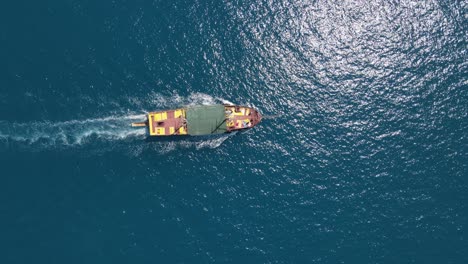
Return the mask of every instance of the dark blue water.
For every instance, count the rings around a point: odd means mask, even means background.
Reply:
[[[468,263],[468,158],[467,1],[295,1],[218,1],[105,1],[49,0],[45,1],[12,1],[0,4],[0,263]],[[248,132],[216,138],[145,142],[144,130],[129,128],[128,123],[142,119],[146,111],[195,104],[227,102],[255,106],[265,115],[281,115],[276,120],[268,119]]]

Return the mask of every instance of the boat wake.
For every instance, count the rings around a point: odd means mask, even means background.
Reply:
[[[126,115],[124,116],[112,116],[100,118],[59,122],[44,121],[24,123],[13,123],[4,121],[0,121],[0,142],[1,146],[6,147],[13,145],[18,145],[34,147],[75,146],[84,144],[97,139],[107,141],[120,140],[135,137],[145,139],[145,129],[138,129],[132,128],[129,124],[133,121],[144,119],[146,115]]]
[[[146,142],[146,129],[130,127],[130,123],[144,119],[146,115],[128,115],[124,116],[113,116],[102,118],[56,122],[47,121],[24,123],[13,123],[4,121],[0,121],[0,151],[16,150],[31,151],[57,150],[70,148],[89,147],[97,143],[106,143],[90,149],[92,153],[97,152],[101,153],[123,148],[126,149],[125,153],[134,156],[138,156],[147,151],[153,153],[164,154],[181,149],[194,149],[198,150],[207,148],[212,149],[219,147],[222,143],[235,133],[223,135],[212,138],[194,137],[178,140],[159,142]]]
[[[201,105],[224,104],[230,104],[232,105],[235,104],[223,98],[218,97],[214,97],[210,95],[202,93],[193,93],[186,96],[182,96],[178,94],[167,95],[155,92],[150,92],[147,96],[135,98],[136,97],[129,97],[128,102],[130,105],[129,109],[141,109],[142,112],[176,108],[178,107],[192,105]]]
[[[152,93],[147,97],[152,99],[150,100],[145,100],[146,106],[144,107],[148,110],[159,110],[154,108],[174,108],[186,105],[206,104],[206,105],[215,103],[216,99],[208,95],[200,93],[195,93],[190,95],[186,97],[176,94],[168,96],[157,93]]]
[[[154,151],[163,154],[171,152],[180,149],[193,149],[199,150],[208,148],[209,149],[214,149],[220,147],[222,143],[232,136],[233,136],[238,132],[234,132],[229,134],[218,135],[210,138],[197,136],[188,138],[183,140],[174,141],[166,142],[152,142],[148,147]]]
[[[129,126],[133,122],[138,122],[146,119],[146,114],[130,115],[121,114],[98,118],[57,122],[49,121],[37,121],[20,123],[0,120],[0,151],[18,150],[35,151],[70,148],[87,148],[93,152],[105,152],[124,148],[126,154],[137,155],[147,151],[154,153],[164,154],[179,149],[194,149],[198,150],[206,148],[215,149],[235,133],[215,137],[205,138],[196,137],[164,142],[146,142],[146,128],[137,128]],[[231,103],[227,100],[200,93],[195,93],[185,97],[177,95],[165,96],[154,92],[147,97],[152,99],[139,100],[132,98],[130,108],[139,109],[143,112],[186,105],[206,105],[224,103]]]

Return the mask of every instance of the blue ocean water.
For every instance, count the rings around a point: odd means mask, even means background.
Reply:
[[[2,2],[0,17],[0,263],[468,263],[468,172],[467,1],[414,1],[331,1],[267,0],[127,1],[46,0]],[[146,142],[144,130],[131,128],[128,124],[142,119],[147,111],[193,104],[209,104],[227,102],[254,106],[265,115],[280,115],[275,119],[265,119],[259,126],[247,132],[219,137]]]

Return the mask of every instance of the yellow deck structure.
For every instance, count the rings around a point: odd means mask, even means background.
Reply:
[[[185,117],[186,119],[186,113],[185,109],[181,108],[181,109],[170,110],[166,111],[152,112],[148,114],[148,120],[149,132],[150,136],[159,136],[182,135],[186,135],[187,133]]]

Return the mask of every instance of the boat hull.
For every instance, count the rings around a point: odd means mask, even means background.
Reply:
[[[142,122],[132,123],[132,127],[146,127],[150,137],[196,136],[202,136],[229,133],[249,129],[254,127],[261,121],[262,117],[260,113],[255,109],[247,106],[231,105],[202,105],[198,106],[190,106],[182,108],[151,112],[147,114],[147,120]]]

